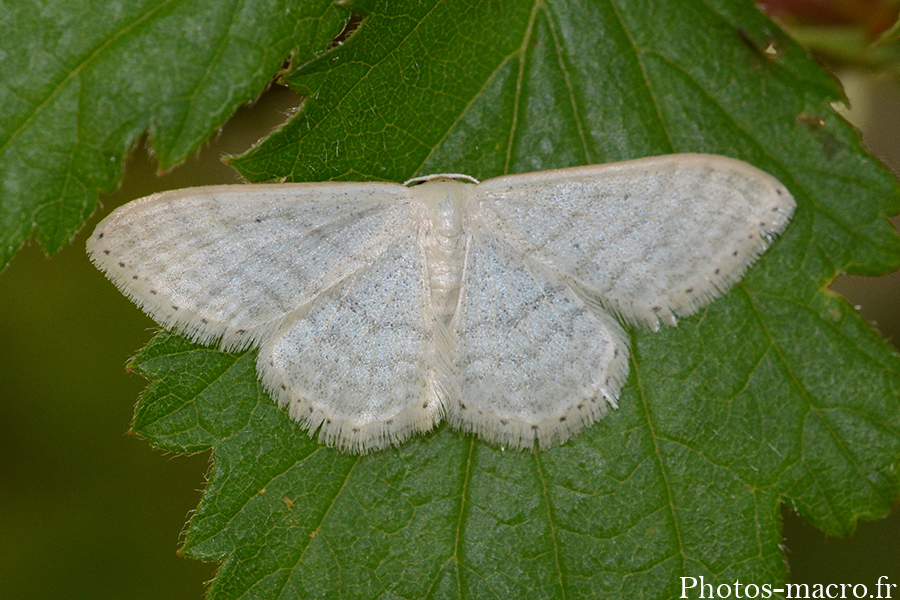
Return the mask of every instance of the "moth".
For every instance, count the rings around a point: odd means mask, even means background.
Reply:
[[[362,453],[398,443],[447,419],[452,426],[508,448],[558,445],[614,408],[629,371],[629,345],[622,324],[657,330],[695,312],[728,290],[788,224],[796,205],[789,191],[772,176],[744,162],[716,155],[679,154],[623,162],[504,176],[483,181],[455,174],[423,176],[402,184],[379,182],[213,186],[171,191],[136,200],[116,210],[99,224],[86,246],[92,261],[130,298],[160,324],[204,344],[216,343],[225,350],[258,347],[257,371],[264,386],[290,416],[325,444]]]

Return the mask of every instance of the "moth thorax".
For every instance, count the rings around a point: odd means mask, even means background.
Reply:
[[[437,181],[424,184],[419,189],[428,187],[423,199],[424,209],[427,215],[425,237],[425,244],[428,280],[433,308],[438,319],[448,323],[454,314],[459,296],[465,251],[465,238],[463,234],[463,227],[465,212],[471,185],[453,181]]]

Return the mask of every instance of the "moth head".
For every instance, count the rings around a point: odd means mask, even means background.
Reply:
[[[451,181],[461,179],[478,185],[481,182],[475,178],[468,175],[452,173],[450,174],[434,174],[417,177],[408,180],[403,183],[403,185],[408,187],[434,181]]]

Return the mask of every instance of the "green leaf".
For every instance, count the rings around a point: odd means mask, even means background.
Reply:
[[[213,449],[214,468],[182,549],[191,558],[225,561],[209,592],[212,599],[293,597],[666,598],[681,595],[681,576],[716,584],[752,583],[777,587],[787,578],[781,550],[779,506],[785,500],[815,525],[836,536],[850,533],[858,519],[884,515],[900,493],[900,361],[846,302],[824,290],[838,272],[879,273],[900,266],[900,240],[883,216],[900,212],[900,189],[889,173],[862,150],[856,134],[829,106],[842,98],[838,85],[746,1],[617,2],[376,2],[356,5],[367,16],[349,40],[290,75],[289,84],[308,97],[295,119],[233,164],[251,180],[392,179],[428,172],[463,172],[479,177],[685,151],[721,153],[748,161],[780,178],[798,199],[798,210],[788,229],[734,290],[699,314],[659,333],[631,330],[631,372],[617,411],[560,447],[530,453],[505,451],[444,427],[392,449],[361,457],[321,447],[275,406],[256,381],[255,352],[223,353],[164,332],[139,354],[133,366],[153,381],[138,406],[133,429],[160,447],[184,453]]]
[[[345,23],[348,13],[328,0],[224,0],[205,4],[143,0],[115,3],[104,0],[57,0],[39,3],[0,0],[0,238],[0,268],[4,267],[31,232],[48,252],[56,252],[83,225],[96,206],[98,192],[109,193],[117,187],[125,152],[148,129],[161,168],[168,168],[194,152],[242,104],[258,96],[288,56],[297,65],[326,48]]]
[[[873,44],[876,47],[895,43],[900,40],[900,18],[898,18],[890,28],[886,30],[877,38]]]

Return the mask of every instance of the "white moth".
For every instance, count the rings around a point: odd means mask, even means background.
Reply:
[[[223,349],[259,347],[257,370],[264,385],[291,416],[324,443],[357,453],[382,448],[432,428],[445,416],[453,426],[509,448],[557,445],[613,408],[629,371],[629,341],[619,321],[656,330],[696,311],[730,288],[787,224],[796,206],[787,189],[770,175],[746,163],[721,156],[686,154],[506,176],[480,182],[460,175],[432,175],[401,184],[377,182],[215,186],[172,191],[140,199],[119,208],[99,224],[87,245],[91,259],[118,287],[156,321],[204,344],[217,340]]]

